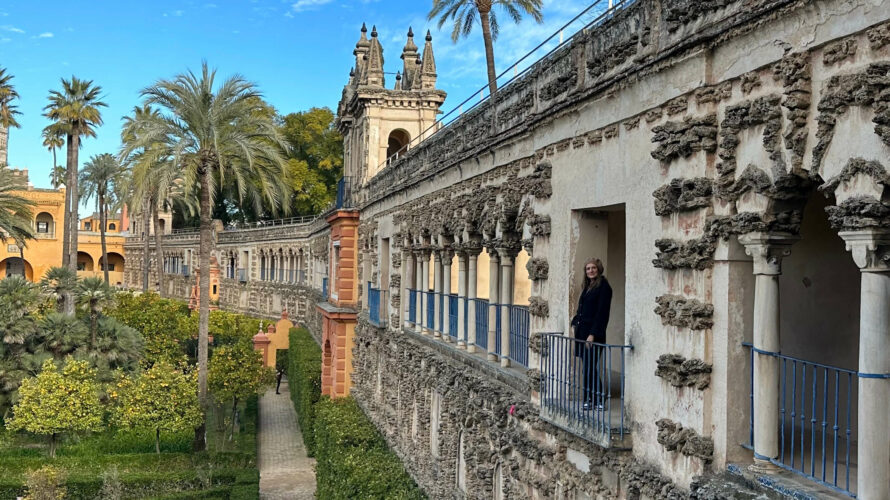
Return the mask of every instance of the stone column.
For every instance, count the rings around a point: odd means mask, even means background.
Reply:
[[[755,232],[740,236],[739,240],[745,247],[745,252],[753,258],[753,271],[755,275],[755,287],[753,341],[755,353],[753,365],[754,403],[754,452],[755,464],[760,467],[770,467],[769,460],[777,457],[779,453],[779,393],[780,385],[779,360],[773,355],[780,350],[780,330],[779,281],[782,259],[790,254],[790,246],[800,238],[787,233],[763,233]]]
[[[407,249],[403,248],[401,254],[401,267],[402,275],[400,279],[400,324],[407,328],[411,326],[408,321],[410,304],[409,297],[409,291],[413,286],[413,282],[414,266],[413,257]]]
[[[442,277],[442,262],[440,250],[438,250],[433,252],[433,263],[434,283],[433,287],[434,293],[434,306],[433,308],[434,314],[433,328],[434,338],[442,338],[441,332],[444,331],[440,319],[441,309]]]
[[[509,333],[510,323],[510,307],[513,301],[513,285],[514,271],[513,269],[514,259],[518,253],[518,249],[510,248],[499,248],[498,251],[500,258],[500,275],[501,281],[500,294],[501,316],[501,367],[510,367],[510,361],[509,356],[510,350],[510,337]]]
[[[468,319],[467,322],[468,330],[466,347],[468,352],[475,353],[477,337],[480,333],[476,331],[476,302],[472,299],[477,299],[477,285],[478,271],[477,266],[479,253],[481,253],[481,249],[473,249],[468,252],[467,294],[468,305],[467,310]],[[487,335],[487,332],[481,332],[482,335]]]
[[[857,498],[869,500],[890,498],[890,430],[887,425],[887,414],[890,407],[890,381],[887,377],[890,372],[890,282],[890,230],[863,229],[839,232],[861,272],[858,396],[858,447]]]
[[[488,353],[487,357],[489,361],[497,361],[498,359],[496,352],[499,346],[496,345],[497,334],[496,329],[497,325],[496,318],[498,307],[500,284],[500,277],[499,273],[500,269],[498,255],[496,251],[492,249],[488,252],[490,258],[489,271],[489,300],[488,337]]]
[[[415,323],[414,330],[421,333],[422,315],[422,299],[423,297],[421,293],[423,289],[423,252],[417,250],[414,252],[415,270],[415,314]]]
[[[424,293],[421,299],[422,307],[422,323],[424,326],[421,331],[422,334],[427,335],[432,334],[432,325],[428,325],[428,315],[429,303],[428,294],[430,290],[429,276],[430,256],[430,250],[422,250],[422,289]]]
[[[443,309],[444,307],[443,317],[442,336],[447,339],[451,338],[449,309],[451,286],[451,264],[454,252],[449,249],[442,250],[442,281]]]
[[[467,332],[465,327],[466,309],[465,303],[467,295],[467,268],[468,256],[465,250],[457,251],[458,261],[458,317],[457,340],[457,344],[459,348],[465,348],[466,344]]]

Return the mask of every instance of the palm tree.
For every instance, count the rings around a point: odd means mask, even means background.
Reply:
[[[62,91],[51,90],[48,98],[49,103],[44,109],[46,117],[53,121],[61,133],[66,135],[67,150],[66,171],[66,199],[65,226],[63,244],[63,264],[76,272],[77,260],[78,207],[79,202],[78,191],[78,159],[81,137],[95,137],[95,127],[102,124],[100,108],[107,106],[101,99],[101,87],[94,85],[92,81],[82,80],[72,75],[71,80],[61,79]],[[69,313],[73,311],[73,301],[68,301]]]
[[[437,17],[439,29],[449,20],[454,22],[451,38],[453,42],[457,42],[461,36],[466,36],[470,34],[477,18],[481,26],[485,49],[492,116],[492,133],[496,132],[496,118],[495,111],[497,87],[497,77],[495,66],[493,44],[499,33],[499,25],[494,7],[499,7],[516,23],[520,22],[524,14],[530,15],[536,22],[541,23],[543,19],[542,8],[543,0],[433,0],[433,6],[428,16],[429,21]]]
[[[54,189],[58,189],[60,185],[64,184],[65,173],[65,169],[57,164],[56,150],[61,148],[65,143],[65,135],[55,123],[44,128],[42,132],[43,142],[43,146],[47,148],[53,155],[53,169],[50,176],[51,183]]]
[[[92,157],[84,166],[84,170],[81,173],[80,180],[85,198],[88,200],[95,196],[97,200],[97,207],[100,218],[100,237],[102,252],[101,263],[104,270],[105,283],[109,284],[109,272],[107,264],[106,230],[109,205],[114,192],[113,185],[117,180],[121,172],[121,168],[116,159],[108,153]]]
[[[67,301],[73,298],[72,295],[78,288],[78,281],[76,272],[67,267],[61,266],[56,266],[49,269],[44,275],[40,282],[40,287],[45,294],[56,301],[58,312],[63,312],[69,309],[67,306]]]
[[[247,199],[257,204],[265,200],[270,206],[277,208],[287,190],[283,152],[285,145],[273,118],[260,110],[262,96],[254,84],[235,74],[217,86],[215,82],[216,73],[204,62],[200,75],[189,72],[168,80],[160,80],[142,91],[146,104],[158,106],[165,114],[162,120],[150,120],[141,141],[124,145],[123,154],[160,142],[165,143],[173,162],[181,169],[186,189],[199,193],[200,232],[199,261],[200,276],[199,292],[198,393],[202,409],[207,410],[207,374],[210,286],[209,272],[212,241],[212,210],[219,187],[230,183],[235,185],[238,199],[232,201],[240,203]],[[203,449],[205,444],[204,424],[196,430],[196,448]]]
[[[97,277],[87,277],[80,281],[78,288],[78,301],[86,311],[89,317],[90,323],[90,346],[95,347],[99,315],[103,308],[111,302],[114,296],[114,292],[105,281]]]
[[[11,102],[20,97],[12,84],[13,75],[7,73],[6,68],[0,68],[0,166],[6,166],[8,161],[8,144],[9,128],[21,126],[16,120],[16,116],[21,114]]]

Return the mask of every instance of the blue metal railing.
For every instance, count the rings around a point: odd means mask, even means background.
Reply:
[[[372,286],[371,282],[368,282],[368,296],[369,318],[370,322],[376,326],[382,327],[381,316],[380,312],[381,308],[381,291],[378,289]]]
[[[434,322],[435,293],[427,291],[424,292],[426,300],[426,324],[424,325],[427,329],[432,330],[434,329]]]
[[[435,295],[439,307],[439,311],[437,323],[439,326],[439,333],[443,335],[447,335],[447,326],[445,322],[445,294],[437,292]]]
[[[418,294],[417,290],[409,289],[408,292],[409,307],[408,312],[408,322],[413,325],[417,325],[417,296]]]
[[[456,339],[458,330],[458,308],[459,300],[457,294],[448,294],[448,334],[452,338]]]
[[[510,315],[509,319],[510,323],[509,331],[510,337],[510,347],[508,355],[509,359],[525,367],[528,367],[529,337],[529,332],[530,318],[529,311],[527,306],[513,305],[509,307]]]
[[[189,275],[189,266],[187,265],[183,265],[182,268],[182,275],[188,277]]]
[[[813,362],[781,354],[757,351],[762,355],[775,357],[778,362],[780,387],[779,404],[779,457],[769,459],[773,464],[796,473],[841,493],[855,497],[851,482],[851,468],[857,467],[851,462],[856,439],[853,427],[858,404],[858,375],[856,371]],[[752,349],[750,383],[750,447],[754,446],[754,349]],[[747,347],[753,347],[748,343],[743,343]]]
[[[474,299],[469,299],[475,304],[475,316],[476,340],[475,345],[486,350],[488,349],[488,312],[489,304],[488,300],[476,298]]]
[[[322,295],[325,300],[327,300],[328,296],[328,279],[329,278],[326,277],[322,278]]]
[[[561,333],[543,333],[542,338],[540,368],[542,373],[540,391],[540,400],[544,419],[589,438],[622,439],[629,431],[625,410],[626,390],[626,354],[633,346],[590,343],[565,336]]]

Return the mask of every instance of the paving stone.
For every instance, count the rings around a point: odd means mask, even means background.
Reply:
[[[265,500],[293,500],[314,499],[316,481],[314,468],[315,460],[308,457],[291,399],[287,382],[282,380],[279,395],[272,388],[259,399],[258,463],[260,472],[260,499]]]

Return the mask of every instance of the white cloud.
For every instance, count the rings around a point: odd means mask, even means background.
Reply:
[[[54,36],[55,35],[51,32],[44,32],[37,36],[37,38],[53,38]]]
[[[6,43],[11,41],[11,39],[9,38],[0,38],[0,43]]]
[[[205,8],[217,8],[218,6],[217,4],[211,3],[207,3],[202,6]]]
[[[25,31],[19,28],[9,25],[2,25],[4,26],[0,26],[0,30],[16,33],[23,34],[25,33]]]
[[[296,3],[292,4],[292,10],[295,12],[301,12],[313,9],[329,3],[334,0],[298,0]]]

